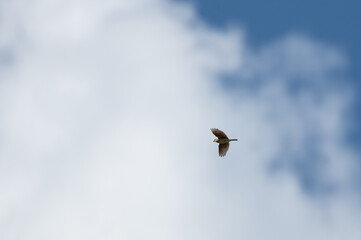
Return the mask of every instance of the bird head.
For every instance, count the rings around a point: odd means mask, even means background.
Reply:
[[[212,141],[214,142],[218,142],[220,140],[217,138]]]

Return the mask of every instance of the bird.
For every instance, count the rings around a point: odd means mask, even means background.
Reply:
[[[222,131],[216,128],[211,128],[212,133],[217,137],[217,138],[212,141],[215,142],[219,143],[219,155],[220,157],[224,157],[226,154],[228,150],[230,145],[229,142],[234,141],[238,141],[238,139],[229,139],[226,134]]]

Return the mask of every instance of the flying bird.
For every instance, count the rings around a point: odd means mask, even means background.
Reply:
[[[216,128],[211,128],[212,133],[217,137],[213,142],[215,142],[219,143],[219,155],[220,157],[224,157],[226,154],[228,150],[230,145],[229,142],[232,141],[239,141],[236,139],[229,139],[226,134],[222,131]]]

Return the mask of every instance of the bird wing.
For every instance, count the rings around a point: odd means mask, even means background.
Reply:
[[[224,143],[226,144],[219,144],[219,156],[221,157],[225,156],[228,150],[230,145],[229,143]]]
[[[224,138],[228,139],[227,135],[222,131],[216,128],[211,128],[212,133],[217,137],[220,138],[218,139]]]

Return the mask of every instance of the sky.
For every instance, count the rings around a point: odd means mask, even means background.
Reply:
[[[158,239],[222,239],[279,240],[298,239],[357,240],[361,234],[360,175],[361,170],[359,152],[348,140],[358,89],[357,75],[352,70],[356,60],[349,51],[331,40],[301,31],[296,27],[269,39],[255,40],[257,30],[249,22],[222,24],[205,16],[202,4],[167,0],[52,0],[0,1],[0,239]],[[219,158],[210,128],[219,128],[238,141],[232,143],[226,157]]]
[[[177,0],[181,2],[190,2],[195,5],[197,12],[210,24],[215,27],[223,28],[232,25],[240,27],[246,30],[248,43],[253,49],[257,49],[270,42],[275,41],[290,33],[296,33],[311,37],[316,40],[321,41],[339,49],[347,55],[347,73],[348,77],[347,82],[352,82],[352,86],[357,92],[361,91],[361,48],[359,43],[361,42],[361,14],[361,1],[357,0],[347,0],[343,1],[333,0],[275,0],[271,1],[263,0],[226,0],[222,1],[214,0]],[[348,135],[349,144],[353,144],[356,148],[361,148],[361,129],[358,124],[361,120],[361,97],[357,94],[353,102],[353,109],[350,114],[354,123],[350,128]]]

